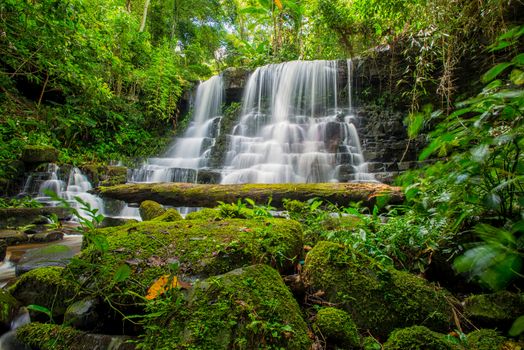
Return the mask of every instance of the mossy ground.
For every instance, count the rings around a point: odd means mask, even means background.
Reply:
[[[389,337],[387,342],[383,345],[383,350],[448,350],[459,349],[459,348],[446,341],[443,334],[434,332],[423,326],[415,326],[407,328],[394,330]]]
[[[351,314],[353,320],[361,330],[369,330],[374,336],[385,337],[396,328],[414,325],[426,325],[436,330],[447,330],[451,316],[451,307],[448,302],[446,293],[429,284],[422,279],[408,273],[396,270],[391,267],[385,268],[372,259],[348,247],[329,242],[320,242],[307,254],[304,270],[304,276],[307,284],[312,291],[323,290],[328,301],[339,305]]]
[[[52,324],[43,324],[35,322],[36,323],[30,323],[17,329],[16,336],[18,340],[34,349],[47,350],[70,350],[74,344],[83,333],[70,327],[66,327]]]
[[[283,282],[277,271],[266,265],[256,265],[232,271],[224,275],[212,277],[196,284],[186,298],[178,294],[170,299],[158,301],[151,310],[162,316],[151,320],[146,326],[147,332],[144,341],[140,346],[144,349],[256,349],[309,349],[310,341],[307,335],[307,327],[302,317],[297,303]]]

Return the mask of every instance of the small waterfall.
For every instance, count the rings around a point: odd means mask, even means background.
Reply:
[[[241,118],[228,137],[229,145],[223,175],[222,184],[245,183],[289,183],[353,181],[374,181],[373,177],[367,173],[367,169],[361,150],[359,138],[354,124],[357,120],[353,113],[351,94],[352,80],[351,76],[352,64],[348,61],[348,78],[347,82],[348,104],[343,108],[338,104],[342,83],[339,79],[339,67],[337,61],[294,61],[276,65],[270,65],[258,68],[249,79],[245,89]]]
[[[71,169],[67,177],[60,174],[61,170],[56,164],[48,164],[47,173],[47,180],[42,180],[44,173],[38,173],[38,177],[39,181],[35,183],[35,175],[29,176],[24,187],[24,194],[32,194],[31,189],[33,189],[38,185],[36,200],[47,205],[54,206],[59,204],[46,194],[47,191],[51,191],[57,194],[57,196],[64,199],[69,202],[72,207],[76,208],[81,216],[88,217],[88,213],[82,209],[80,204],[74,199],[77,197],[89,204],[92,209],[98,209],[98,213],[104,214],[104,203],[101,198],[87,192],[93,188],[88,179],[79,169],[75,167]]]
[[[223,102],[224,84],[221,76],[215,76],[200,84],[197,89],[193,119],[183,137],[177,138],[163,157],[151,158],[139,169],[135,169],[132,173],[130,181],[135,182],[196,182],[199,169],[207,168],[211,149],[215,143],[221,119],[221,107]]]

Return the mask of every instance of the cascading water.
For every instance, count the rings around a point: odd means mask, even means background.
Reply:
[[[59,175],[60,169],[56,164],[49,164],[47,170],[47,175],[48,179],[39,182],[35,182],[35,176],[29,176],[24,187],[24,194],[31,194],[31,190],[38,186],[38,194],[35,199],[40,202],[50,205],[54,205],[58,204],[52,198],[47,195],[46,191],[52,191],[59,197],[64,199],[69,202],[72,206],[78,210],[80,215],[84,217],[89,217],[87,212],[82,209],[75,199],[76,196],[89,205],[93,209],[98,209],[98,213],[104,214],[104,203],[102,199],[87,192],[92,189],[92,185],[84,174],[77,168],[72,168],[69,173],[66,180],[62,180]],[[41,179],[42,174],[38,175]]]
[[[156,158],[151,158],[139,169],[134,170],[130,179],[133,182],[196,182],[198,169],[207,168],[211,148],[214,144],[219,128],[221,117],[221,106],[223,102],[224,84],[221,76],[215,76],[200,84],[197,89],[194,114],[193,120],[183,137],[177,138],[164,157]]]
[[[360,146],[360,142],[354,124],[356,120],[351,103],[351,77],[352,63],[348,61],[348,78],[347,83],[348,105],[343,108],[339,105],[339,96],[342,84],[339,80],[339,67],[337,61],[294,61],[276,65],[270,65],[258,68],[249,79],[245,89],[241,118],[229,137],[229,149],[227,153],[222,182],[226,184],[243,183],[275,183],[338,182],[341,171],[351,174],[347,180],[358,181],[374,181],[373,175],[368,174]]]

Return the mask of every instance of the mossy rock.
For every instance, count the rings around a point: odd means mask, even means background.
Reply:
[[[219,214],[220,216],[218,209],[206,208],[201,209],[201,210],[187,214],[185,218],[187,220],[215,220],[220,219]]]
[[[164,214],[167,211],[158,203],[153,201],[147,200],[141,203],[139,208],[139,212],[141,217],[143,221],[146,221],[151,220]]]
[[[159,311],[163,316],[151,320],[145,327],[147,331],[142,347],[149,349],[247,349],[287,349],[292,350],[309,349],[311,342],[308,337],[306,324],[302,317],[298,304],[283,282],[277,271],[266,265],[256,265],[232,271],[226,274],[209,278],[195,284],[187,297],[179,296],[179,302],[158,302],[153,312]]]
[[[476,324],[483,327],[495,327],[501,329],[508,329],[516,318],[524,314],[524,294],[518,294],[505,291],[502,291],[490,294],[473,295],[465,299],[464,306],[465,316]]]
[[[41,306],[50,310],[55,320],[63,316],[68,305],[77,293],[76,285],[72,281],[72,276],[68,275],[65,268],[53,266],[34,269],[22,275],[13,286],[8,289],[11,295],[23,305],[27,306],[32,304]],[[43,315],[34,315],[38,317]]]
[[[170,208],[163,214],[159,216],[152,219],[151,221],[156,222],[171,222],[180,220],[184,220],[183,219],[181,215],[176,209],[172,208]]]
[[[490,329],[481,329],[472,332],[467,335],[467,339],[468,349],[473,350],[500,350],[505,349],[504,344],[507,339],[500,335],[496,330]]]
[[[426,325],[437,331],[447,331],[452,315],[452,310],[449,302],[451,298],[448,293],[407,272],[399,271],[391,267],[384,267],[374,260],[349,247],[334,243],[322,241],[318,243],[307,255],[303,272],[304,279],[308,288],[313,292],[322,291],[326,300],[339,305],[349,313],[359,329],[368,330],[376,337],[385,337],[396,328],[400,328],[415,325]]]
[[[279,219],[256,220],[245,220],[231,219],[219,221],[181,220],[171,222],[149,221],[98,230],[99,234],[107,236],[107,252],[101,252],[93,243],[83,250],[80,257],[86,264],[86,269],[79,268],[78,273],[90,276],[101,289],[113,288],[115,298],[119,299],[122,290],[129,289],[141,295],[145,295],[149,286],[160,276],[172,272],[173,265],[178,267],[177,273],[180,279],[191,280],[225,273],[234,269],[256,263],[265,263],[270,264],[283,272],[292,270],[302,251],[302,229],[296,221]],[[121,265],[128,265],[131,270],[131,279],[115,285],[112,277]],[[93,273],[90,264],[96,264],[99,268],[100,273]],[[140,281],[139,285],[132,281]]]
[[[132,350],[136,347],[134,342],[129,342],[130,338],[128,337],[93,334],[89,334],[70,327],[52,324],[45,324],[34,322],[20,327],[16,331],[16,339],[22,343],[29,346],[33,349],[46,350],[74,350],[97,349],[126,350]]]
[[[325,339],[328,345],[338,345],[345,349],[352,349],[360,347],[360,341],[358,332],[355,324],[348,313],[342,310],[336,308],[328,307],[320,310],[317,314],[313,327],[315,331],[320,333],[322,338]]]
[[[396,330],[392,332],[387,341],[383,346],[383,350],[447,350],[460,349],[446,340],[444,335],[433,331],[423,326],[414,326]]]
[[[33,163],[31,164],[40,163],[53,163],[57,162],[59,154],[58,150],[52,146],[32,145],[26,145],[22,151],[22,155],[21,160],[25,163]]]
[[[7,246],[11,246],[19,244],[28,242],[29,240],[29,236],[24,232],[16,230],[0,230],[0,240],[2,240]]]
[[[19,307],[17,300],[10,295],[6,290],[0,288],[0,333],[4,333],[10,330],[11,323]]]

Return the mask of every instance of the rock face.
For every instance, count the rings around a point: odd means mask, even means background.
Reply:
[[[506,291],[503,291],[491,294],[474,295],[466,298],[464,308],[466,317],[472,321],[475,325],[483,327],[505,327],[509,328],[515,319],[524,314],[524,294],[516,294]]]
[[[175,345],[180,348],[201,349],[257,349],[263,344],[263,348],[287,349],[294,350],[309,349],[311,342],[308,337],[306,324],[302,318],[298,305],[285,285],[277,271],[266,265],[254,265],[218,276],[212,277],[195,284],[183,303],[160,303],[159,308],[165,318],[162,322],[166,326],[159,328],[154,326],[159,320],[154,320],[151,329],[146,324],[147,333],[143,344],[144,348],[153,349],[169,348]]]
[[[24,163],[34,165],[44,163],[55,163],[58,159],[58,151],[56,148],[49,146],[44,146],[26,145],[23,150],[21,159]]]
[[[405,272],[396,270],[392,267],[385,268],[372,259],[348,247],[329,242],[319,242],[307,255],[303,272],[306,283],[312,293],[320,293],[329,302],[339,305],[349,313],[360,330],[367,330],[376,337],[385,337],[396,328],[418,325],[425,325],[436,331],[447,331],[452,315],[451,306],[448,301],[448,294],[420,278]]]

